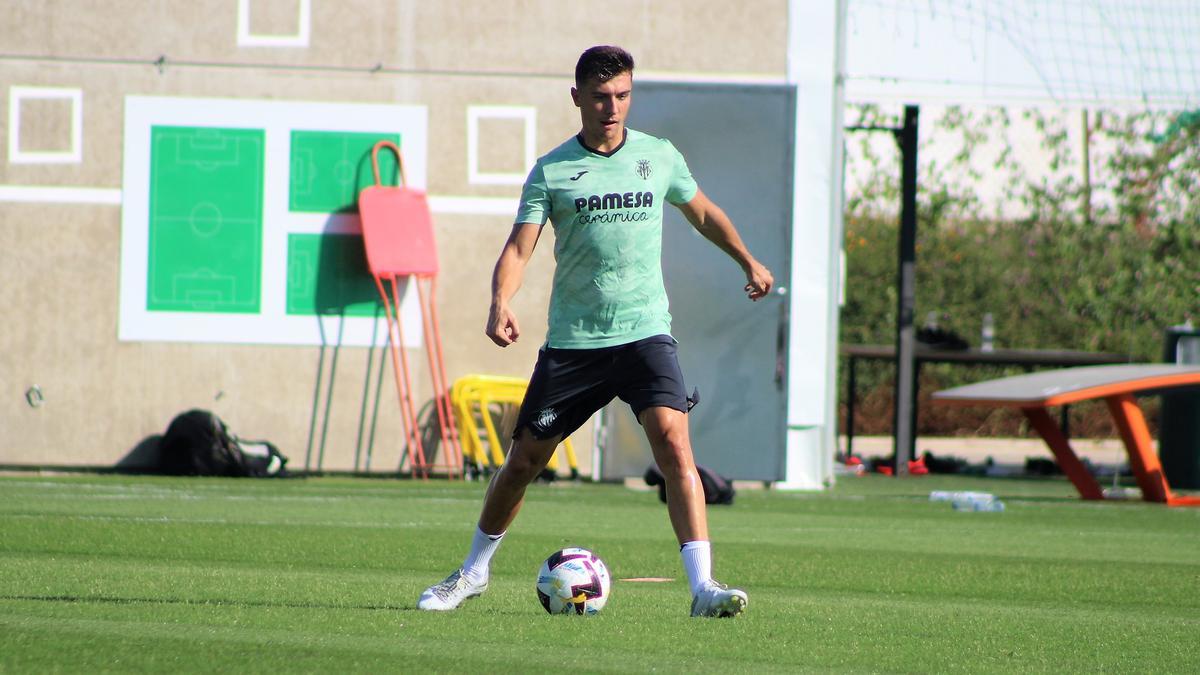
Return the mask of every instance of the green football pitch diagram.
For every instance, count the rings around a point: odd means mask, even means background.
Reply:
[[[347,316],[375,317],[382,314],[382,304],[365,260],[362,239],[360,235],[331,234],[323,235],[294,233],[288,236],[288,268],[287,313],[292,315],[337,314],[343,313]]]
[[[388,140],[399,145],[399,134],[359,133],[296,130],[291,133],[289,210],[295,212],[317,212],[326,213],[352,211],[356,208],[357,197],[361,190],[374,183],[371,161],[371,150],[378,140]],[[380,155],[381,183],[393,186],[396,182],[396,166],[393,153],[385,152]]]
[[[288,235],[288,258],[287,313],[291,315],[342,314],[353,316],[374,317],[382,311],[377,292],[366,264],[361,236],[341,234],[293,234]],[[337,132],[296,130],[290,134],[289,212],[347,213],[356,212],[358,192],[374,183],[370,152],[378,140],[388,140],[399,145],[399,134]],[[398,170],[393,154],[389,150],[379,156],[381,182],[385,185],[396,185]]]
[[[151,310],[244,313],[257,313],[260,309],[262,261],[262,216],[264,132],[259,130],[155,126],[152,131],[152,151],[150,180],[149,265],[147,308]]]

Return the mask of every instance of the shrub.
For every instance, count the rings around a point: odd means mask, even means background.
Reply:
[[[1005,197],[1018,206],[1018,216],[998,217],[981,202],[973,185],[984,177],[971,162],[979,145],[1009,129],[1009,114],[993,110],[979,115],[951,107],[935,124],[935,138],[923,140],[922,147],[951,138],[961,141],[963,148],[950,163],[923,162],[919,171],[916,322],[930,315],[977,347],[983,314],[993,314],[997,346],[1114,352],[1137,362],[1159,361],[1165,328],[1200,315],[1200,198],[1200,114],[1099,115],[1089,141],[1095,174],[1082,181],[1066,170],[1073,161],[1062,120],[1033,110],[1023,113],[1042,135],[1042,147],[1051,157],[1049,174],[1034,178],[1005,151],[990,169],[1004,175]],[[892,344],[895,330],[898,223],[898,164],[867,150],[851,158],[868,166],[847,167],[868,178],[846,200],[845,235],[847,286],[841,320],[841,342],[851,344]],[[1016,412],[944,408],[927,405],[927,397],[937,389],[1018,373],[1021,369],[927,364],[922,368],[919,434],[1026,434],[1023,417]],[[892,367],[889,363],[862,362],[858,371],[860,404],[855,433],[891,433]],[[1104,406],[1078,406],[1072,413],[1073,435],[1113,436]],[[860,124],[888,121],[877,107],[857,107]]]

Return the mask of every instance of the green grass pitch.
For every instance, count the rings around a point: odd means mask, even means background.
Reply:
[[[490,592],[453,613],[419,613],[414,604],[424,586],[439,580],[461,561],[477,515],[483,484],[343,478],[268,481],[112,476],[0,476],[0,672],[649,672],[1200,672],[1200,510],[1138,504],[1080,502],[1066,481],[851,477],[824,494],[742,491],[733,507],[710,508],[716,576],[749,592],[748,613],[734,620],[689,619],[686,586],[664,508],[653,494],[611,485],[534,486],[494,565]],[[536,570],[545,556],[568,544],[593,548],[608,564],[616,580],[608,606],[596,617],[547,616],[534,594]],[[992,490],[1008,503],[1004,513],[959,513],[926,497],[932,489]],[[669,584],[618,581],[630,577],[673,577]]]

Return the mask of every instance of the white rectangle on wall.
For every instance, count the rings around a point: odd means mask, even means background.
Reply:
[[[9,99],[8,134],[8,161],[14,164],[51,164],[78,163],[82,161],[82,123],[83,119],[82,102],[82,90],[74,88],[19,86],[10,86],[8,91]],[[71,111],[69,147],[61,151],[22,151],[20,134],[22,109],[22,103],[30,100],[64,100],[69,103]]]
[[[311,0],[295,0],[297,5],[297,31],[293,34],[269,34],[253,33],[251,26],[250,16],[252,0],[238,0],[237,8],[238,12],[237,23],[237,46],[260,47],[308,47],[311,33]]]
[[[469,106],[467,112],[467,149],[468,183],[474,185],[522,185],[536,161],[536,108],[525,106]],[[485,172],[479,169],[479,122],[484,119],[515,119],[523,122],[523,172]]]

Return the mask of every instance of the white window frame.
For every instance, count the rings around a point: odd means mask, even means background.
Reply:
[[[237,41],[238,46],[253,47],[309,47],[311,28],[311,0],[297,0],[298,20],[296,34],[266,34],[252,33],[250,29],[250,5],[253,0],[238,0]]]
[[[487,105],[485,106],[469,106],[467,110],[467,153],[468,183],[474,185],[522,185],[536,160],[536,108],[531,106],[509,106]],[[516,119],[524,122],[523,170],[519,172],[484,172],[479,169],[479,122],[485,119]]]
[[[8,159],[12,164],[65,164],[82,162],[82,90],[77,88],[18,86],[9,86],[8,94],[9,98]],[[21,112],[22,103],[29,100],[68,100],[71,105],[71,128],[70,149],[63,151],[23,151],[20,144]]]

